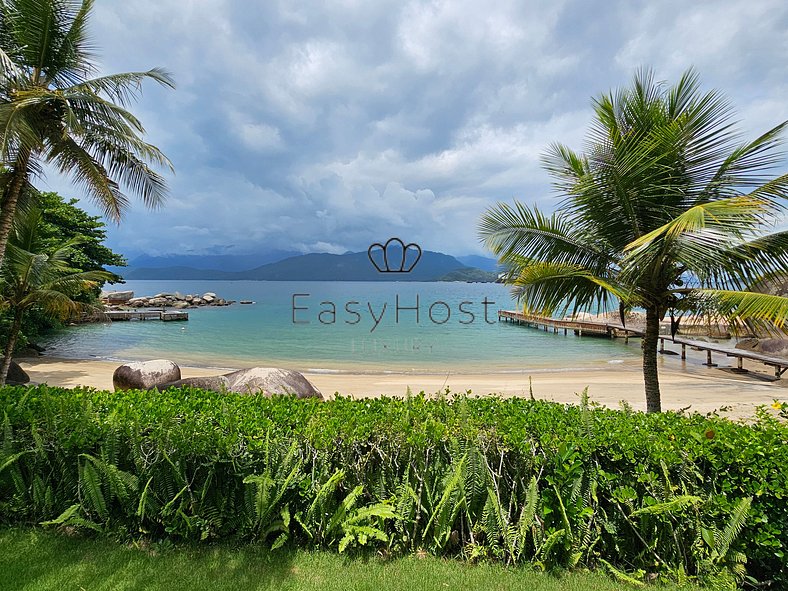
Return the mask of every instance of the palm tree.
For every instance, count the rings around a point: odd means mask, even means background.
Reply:
[[[0,261],[1,265],[17,205],[25,193],[31,174],[40,174],[45,163],[72,177],[103,209],[106,216],[118,222],[129,201],[121,186],[139,195],[147,206],[161,204],[166,192],[165,180],[149,164],[171,168],[169,160],[154,146],[143,141],[144,127],[125,107],[138,96],[143,81],[149,79],[173,88],[172,78],[161,69],[97,77],[87,27],[94,0],[0,0],[0,158],[5,169],[0,177],[2,196],[0,215]]]
[[[645,308],[646,322],[642,348],[647,411],[661,411],[657,356],[660,322],[669,315],[714,311],[728,318],[784,324],[788,313],[788,299],[745,291],[749,286],[788,269],[788,232],[768,233],[785,210],[783,201],[788,195],[788,175],[771,175],[785,156],[778,150],[786,121],[750,142],[741,143],[732,123],[732,109],[719,92],[700,92],[697,75],[690,69],[672,87],[656,82],[651,71],[638,72],[631,87],[599,97],[593,103],[595,114],[583,155],[557,143],[549,148],[543,163],[563,198],[554,214],[547,215],[534,206],[499,204],[486,212],[479,225],[481,239],[509,268],[508,280],[520,302],[529,310],[548,313],[618,307],[622,313],[633,308]]]
[[[10,307],[13,313],[12,323],[7,337],[2,364],[0,368],[0,386],[5,384],[13,353],[25,314],[30,308],[37,307],[51,315],[66,319],[90,307],[72,300],[71,296],[112,278],[112,274],[102,271],[92,271],[84,272],[69,268],[68,263],[72,247],[80,242],[76,238],[62,243],[47,252],[41,252],[43,244],[38,232],[42,218],[41,211],[34,206],[17,214],[7,246],[7,253],[0,277],[0,305]]]

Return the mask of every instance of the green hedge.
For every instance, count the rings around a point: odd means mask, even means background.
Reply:
[[[397,553],[417,551],[535,565],[540,568],[602,567],[621,579],[639,580],[695,578],[703,583],[742,581],[744,576],[788,586],[785,551],[788,540],[788,426],[763,410],[751,425],[697,415],[659,414],[655,415],[529,400],[463,397],[317,401],[210,393],[193,389],[117,392],[41,387],[0,389],[4,425],[0,473],[0,522],[39,524],[189,540],[246,539],[277,547],[283,544],[347,549],[364,546]]]

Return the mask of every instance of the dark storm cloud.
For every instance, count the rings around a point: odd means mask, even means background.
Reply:
[[[149,139],[171,156],[176,168],[167,205],[156,213],[135,204],[121,226],[111,229],[111,245],[125,252],[201,252],[222,249],[250,252],[264,248],[341,251],[363,249],[371,242],[396,234],[436,249],[459,254],[480,251],[475,230],[478,217],[491,202],[517,198],[551,207],[549,181],[539,166],[539,156],[548,144],[557,140],[579,149],[590,118],[590,97],[628,82],[637,66],[652,65],[660,76],[672,81],[691,64],[698,68],[705,86],[719,88],[732,99],[750,136],[788,118],[785,104],[788,9],[779,1],[665,2],[369,2],[348,0],[328,3],[155,0],[98,3],[93,25],[103,67],[110,72],[162,65],[172,71],[179,85],[175,93],[149,87],[135,109],[149,130]],[[50,187],[74,195],[60,179],[50,179]]]

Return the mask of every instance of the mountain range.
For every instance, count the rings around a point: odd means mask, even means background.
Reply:
[[[370,261],[366,252],[335,254],[322,253],[296,254],[283,251],[273,251],[264,255],[170,255],[163,257],[146,255],[133,259],[127,268],[112,268],[127,280],[257,280],[282,281],[496,281],[496,260],[477,256],[461,257],[457,258],[440,252],[424,251],[417,265],[408,273],[382,273],[377,271]],[[463,259],[473,264],[464,264]]]

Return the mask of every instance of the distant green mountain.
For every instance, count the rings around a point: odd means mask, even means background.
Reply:
[[[464,265],[454,257],[438,252],[424,251],[417,265],[408,273],[380,273],[371,263],[366,252],[339,254],[316,253],[295,256],[244,271],[222,271],[214,269],[198,269],[186,266],[178,266],[155,268],[146,267],[126,269],[122,274],[128,280],[152,279],[157,280],[257,280],[280,281],[438,281],[450,277],[457,277],[449,281],[491,281],[495,279],[494,275]]]
[[[465,268],[452,271],[440,278],[440,281],[481,282],[496,282],[498,277],[497,273],[474,268]]]
[[[498,272],[501,268],[497,259],[493,258],[476,255],[467,255],[465,256],[460,256],[456,257],[460,262],[467,266],[490,272]]]
[[[201,255],[187,254],[141,255],[129,261],[128,267],[136,269],[172,268],[177,267],[207,270],[242,271],[281,260],[301,254],[293,251],[273,250],[262,250],[253,254],[209,254]]]
[[[127,280],[227,280],[234,279],[233,272],[214,270],[216,269],[201,269],[183,266],[174,266],[170,267],[162,267],[120,268],[116,272]]]

